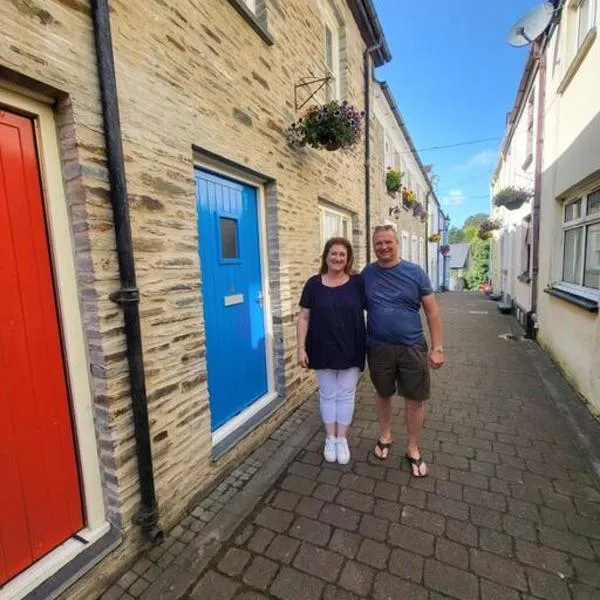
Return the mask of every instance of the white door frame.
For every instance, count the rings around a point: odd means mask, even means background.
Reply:
[[[60,329],[65,358],[65,374],[69,383],[71,412],[76,445],[76,456],[80,477],[85,527],[76,534],[91,544],[108,532],[101,481],[97,441],[93,417],[93,407],[86,346],[78,294],[71,228],[63,184],[53,110],[40,95],[34,95],[11,84],[0,83],[0,107],[33,118],[43,198],[48,228],[48,237],[51,256]],[[86,548],[86,544],[71,538],[5,584],[0,591],[0,600],[19,600],[42,583]]]
[[[212,447],[216,446],[267,406],[276,401],[278,396],[275,386],[272,307],[269,280],[269,268],[267,234],[266,203],[264,186],[265,181],[233,168],[226,168],[216,160],[211,160],[195,152],[194,157],[194,167],[203,170],[228,178],[256,189],[259,230],[259,246],[261,273],[261,280],[264,300],[263,305],[267,378],[267,393],[247,407],[234,417],[212,432]]]

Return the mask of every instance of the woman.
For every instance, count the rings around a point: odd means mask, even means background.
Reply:
[[[349,241],[343,238],[335,237],[327,241],[323,250],[320,272],[307,281],[302,292],[297,328],[298,362],[302,367],[315,369],[318,377],[320,396],[320,409],[327,436],[324,447],[324,457],[326,461],[347,464],[351,458],[346,436],[353,417],[356,386],[361,372],[364,368],[366,337],[364,314],[365,303],[363,282],[360,276],[352,274],[353,250]]]

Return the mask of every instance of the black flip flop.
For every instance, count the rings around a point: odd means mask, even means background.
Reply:
[[[392,441],[386,443],[378,439],[376,445],[380,450],[382,452],[387,449],[387,454],[384,458],[384,456],[378,456],[373,450],[373,455],[379,460],[384,461],[388,459],[390,455],[390,449],[393,443]]]
[[[410,469],[412,477],[421,478],[428,477],[429,473],[428,472],[424,474],[420,474],[420,469],[421,465],[425,464],[421,456],[417,458],[410,457],[408,454],[405,454],[405,457],[409,464]],[[415,466],[417,470],[418,475],[415,476],[413,466]]]

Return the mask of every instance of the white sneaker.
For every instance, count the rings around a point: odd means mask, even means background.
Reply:
[[[336,456],[338,464],[344,465],[348,464],[350,460],[350,452],[346,437],[343,438],[338,438],[336,444]]]
[[[325,461],[331,463],[336,462],[336,438],[332,437],[327,437],[325,443],[323,454]]]

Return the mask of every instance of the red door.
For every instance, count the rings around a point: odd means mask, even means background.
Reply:
[[[33,125],[32,120],[3,111],[0,107],[0,486],[0,586],[60,544],[84,526],[74,442],[54,291]]]

